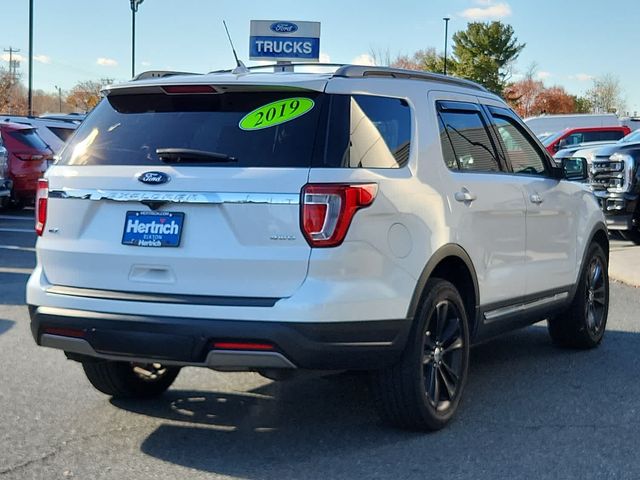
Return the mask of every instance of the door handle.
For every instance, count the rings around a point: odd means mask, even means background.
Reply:
[[[537,194],[531,194],[530,197],[530,201],[535,204],[539,204],[543,203],[543,199],[540,195],[536,193]]]
[[[462,190],[454,194],[454,197],[456,201],[465,203],[467,204],[477,199],[477,196],[469,192],[466,188],[462,188]]]

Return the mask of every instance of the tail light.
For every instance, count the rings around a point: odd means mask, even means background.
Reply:
[[[367,184],[344,185],[336,184],[307,184],[302,191],[302,231],[309,245],[313,247],[334,247],[339,245],[343,242],[351,223],[353,217],[358,210],[367,207],[373,203],[377,193],[377,184]]]
[[[39,237],[43,234],[47,217],[48,195],[48,179],[39,179],[37,185],[35,208],[35,217],[36,221],[35,228],[36,233]]]

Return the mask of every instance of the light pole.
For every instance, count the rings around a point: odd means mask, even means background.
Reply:
[[[448,30],[448,25],[450,18],[451,17],[444,17],[443,19],[445,22],[445,28],[444,49],[444,67],[443,72],[445,76],[447,73],[447,52]]]
[[[59,100],[59,112],[62,113],[62,91],[61,87],[55,86],[56,91],[57,89]]]
[[[28,87],[28,115],[31,116],[33,115],[33,97],[32,93],[33,87],[33,0],[29,0],[29,58],[28,62],[29,64]]]
[[[135,15],[138,10],[139,6],[145,0],[130,0],[130,2],[132,13],[132,63],[131,67],[132,73],[132,78],[135,77]]]

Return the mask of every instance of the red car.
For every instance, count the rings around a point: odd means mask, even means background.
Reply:
[[[11,199],[14,206],[20,207],[34,203],[38,181],[47,167],[47,161],[52,158],[53,152],[38,134],[34,128],[30,126],[6,122],[0,122],[0,145],[4,145],[8,153],[8,161],[6,178],[12,182]]]
[[[630,128],[626,126],[612,126],[608,127],[590,127],[568,128],[541,140],[543,144],[552,156],[561,149],[570,147],[574,145],[590,142],[598,142],[609,141],[614,142],[622,138],[631,132]]]

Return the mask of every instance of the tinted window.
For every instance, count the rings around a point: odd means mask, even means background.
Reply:
[[[37,150],[44,151],[48,150],[48,146],[36,132],[35,129],[25,129],[23,130],[14,130],[9,132],[9,135],[24,145]]]
[[[71,141],[62,152],[59,164],[76,165],[156,165],[161,163],[155,149],[170,148],[198,150],[223,154],[234,157],[237,161],[207,163],[206,165],[216,167],[310,167],[324,94],[306,92],[232,92],[220,94],[178,94],[110,95],[102,101],[79,127]],[[240,122],[247,114],[276,101],[303,97],[314,101],[313,107],[305,113],[291,120],[267,128],[244,130],[240,128]]]
[[[406,164],[409,157],[411,138],[411,114],[409,105],[404,100],[392,98],[361,95],[331,95],[326,151],[322,164],[317,166],[356,168],[398,168]]]
[[[533,142],[517,123],[514,119],[508,117],[494,116],[493,121],[499,133],[501,141],[511,164],[514,173],[527,174],[544,174],[546,170],[544,161],[541,155],[535,147]]]
[[[577,145],[583,142],[590,141],[595,141],[593,140],[589,140],[587,136],[589,134],[585,133],[575,133],[566,137],[565,142],[565,146]]]
[[[597,140],[584,140],[587,141],[615,141],[620,139],[624,137],[624,132],[620,131],[601,131],[597,133]],[[585,137],[586,139],[586,134]]]
[[[59,138],[63,141],[66,142],[71,136],[75,131],[76,130],[71,128],[53,127],[46,127],[51,131]]]
[[[440,133],[444,159],[448,167],[463,170],[491,172],[501,170],[484,123],[479,112],[447,111],[439,112],[440,120]]]

